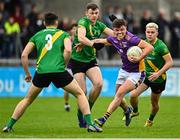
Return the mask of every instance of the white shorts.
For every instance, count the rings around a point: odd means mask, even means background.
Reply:
[[[145,73],[143,72],[128,72],[122,69],[120,69],[118,75],[116,82],[116,84],[118,84],[122,85],[126,80],[130,80],[135,86],[139,86],[137,85],[144,81],[145,77]]]

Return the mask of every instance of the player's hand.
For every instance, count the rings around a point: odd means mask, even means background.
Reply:
[[[76,51],[77,52],[78,52],[82,50],[84,46],[83,44],[79,43],[78,44],[77,43],[75,47]]]
[[[32,78],[30,74],[27,74],[25,78],[26,83],[27,82],[30,82]]]
[[[131,56],[130,57],[129,55],[128,60],[133,63],[137,63],[141,60],[139,58]]]
[[[151,73],[151,74],[148,79],[148,80],[153,81],[157,79],[160,75],[159,76],[158,72],[155,72]]]

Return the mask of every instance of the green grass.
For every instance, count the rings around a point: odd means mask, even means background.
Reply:
[[[115,111],[104,126],[103,129],[104,129],[103,133],[89,133],[84,129],[78,128],[77,123],[76,110],[77,106],[74,98],[70,99],[71,108],[71,112],[65,112],[64,107],[63,98],[38,98],[27,110],[23,116],[16,124],[14,127],[14,132],[9,134],[10,133],[0,133],[0,138],[18,138],[22,137],[27,138],[38,138],[47,137],[52,138],[57,137],[74,138],[72,137],[79,138],[139,138],[137,137],[145,138],[166,138],[176,138],[180,137],[180,98],[176,97],[162,97],[160,103],[160,110],[155,119],[154,124],[151,128],[147,128],[143,127],[145,120],[148,118],[150,110],[150,98],[149,97],[145,98],[140,98],[139,109],[140,115],[132,120],[130,127],[125,127],[124,122],[120,119],[122,119],[122,108]],[[20,98],[0,98],[0,127],[2,128],[10,117],[15,106],[19,102]],[[112,98],[106,98],[100,97],[95,105],[92,112],[93,118],[97,118],[103,115],[106,109]]]

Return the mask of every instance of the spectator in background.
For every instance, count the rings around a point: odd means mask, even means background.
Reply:
[[[112,21],[110,21],[109,16],[110,15],[114,14],[114,7],[110,6],[109,5],[106,9],[105,13],[103,17],[103,22],[110,28],[112,28]]]
[[[69,26],[70,21],[69,17],[64,17],[63,20],[63,30],[67,31]]]
[[[0,0],[0,13],[2,16],[2,22],[3,22],[7,21],[9,14],[5,9],[5,4],[3,0]]]
[[[180,12],[175,12],[174,14],[174,18],[170,23],[170,27],[169,25],[170,29],[171,36],[170,43],[170,50],[173,58],[178,58],[180,57],[179,53],[180,41]]]
[[[27,37],[26,35],[27,40],[26,41],[30,39],[33,35],[34,34],[37,32],[36,23],[37,25],[38,15],[37,8],[35,4],[32,4],[31,8],[31,12],[27,15],[27,20],[26,18],[27,22],[26,20],[27,24],[27,35],[26,33]],[[34,50],[30,55],[31,58],[35,58],[36,56],[36,50]]]
[[[5,57],[6,58],[15,56],[16,47],[18,47],[20,46],[17,46],[17,42],[19,38],[20,28],[19,24],[16,22],[15,21],[13,17],[11,15],[8,20],[8,21],[5,22],[5,46],[3,48],[3,53],[2,51],[3,57]]]
[[[136,35],[140,36],[140,25],[138,21],[136,20],[134,20],[133,24],[132,33]]]
[[[4,46],[4,32],[5,34],[4,26],[3,17],[1,13],[0,14],[0,58],[2,55],[2,49]]]
[[[59,23],[58,28],[63,30],[68,31],[69,30],[69,26],[71,23],[69,22],[71,22],[69,18],[67,17],[65,17],[59,21]]]
[[[64,20],[60,19],[58,25],[58,29],[64,30],[63,29],[63,21]]]
[[[157,17],[156,22],[157,23],[159,27],[158,32],[159,30],[158,38],[162,40],[163,41],[165,41],[165,35],[166,31],[165,33],[165,28],[168,27],[168,22],[165,18],[165,11],[162,9],[160,9]]]
[[[18,5],[16,5],[14,11],[12,15],[15,21],[16,22],[20,25],[21,29],[23,28],[25,20],[25,16],[24,18],[23,12],[20,6]]]
[[[120,6],[115,6],[114,9],[114,15],[119,19],[123,19],[123,15],[122,10]]]
[[[35,31],[37,32],[45,28],[45,27],[43,23],[43,14],[41,13],[37,13],[37,20],[35,26]]]
[[[142,36],[145,40],[145,35],[146,25],[151,22],[153,22],[151,15],[151,14],[150,10],[146,9],[143,11],[143,15],[140,20],[140,24]]]
[[[101,50],[97,52],[97,55],[98,59],[112,59],[116,53],[116,49],[113,47],[106,47]],[[110,15],[114,15],[115,14],[114,11],[115,10],[113,6],[108,6],[106,9],[105,13],[103,17],[103,19],[104,23],[108,26],[106,27],[112,28],[112,22],[109,18]]]
[[[31,12],[27,15],[28,23],[28,27],[27,25],[28,29],[28,38],[32,37],[33,34],[36,33],[36,25],[38,17],[37,8],[36,10],[36,6],[34,3],[31,8]]]
[[[124,10],[123,15],[124,19],[128,22],[128,30],[131,32],[133,32],[133,29],[134,17],[132,10],[132,6],[131,5],[127,5]]]
[[[28,41],[28,37],[29,33],[28,31],[29,27],[28,29],[29,23],[29,22],[28,18],[25,18],[24,25],[22,28],[21,35],[21,40],[24,47],[26,45]]]
[[[31,12],[32,6],[33,5],[32,0],[24,0],[26,1],[23,0],[22,2],[23,8],[22,6],[24,13],[25,17]]]

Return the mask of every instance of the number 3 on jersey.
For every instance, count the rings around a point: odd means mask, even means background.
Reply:
[[[52,48],[52,35],[51,34],[47,34],[45,40],[47,40],[47,42],[45,46],[47,50],[51,50]]]

